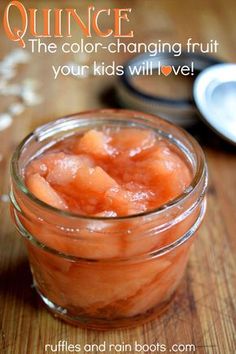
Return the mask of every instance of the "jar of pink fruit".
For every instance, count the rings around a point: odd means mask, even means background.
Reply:
[[[52,313],[70,323],[88,328],[105,329],[127,327],[136,325],[153,318],[166,309],[184,273],[191,245],[204,216],[206,205],[207,168],[203,153],[197,142],[188,134],[179,128],[155,116],[126,110],[99,110],[77,114],[54,121],[40,127],[23,140],[13,155],[11,167],[12,184],[11,195],[11,212],[18,231],[22,235],[27,249],[35,287],[43,302]]]

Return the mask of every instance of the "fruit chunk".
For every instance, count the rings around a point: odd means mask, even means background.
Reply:
[[[61,185],[65,185],[71,183],[75,177],[79,169],[83,166],[87,166],[92,167],[94,164],[92,160],[92,159],[85,155],[65,155],[64,157],[59,159],[55,161],[54,165],[49,171],[47,175],[47,180],[49,183]]]
[[[167,147],[157,147],[144,159],[138,162],[138,166],[142,172],[137,178],[147,185],[152,191],[156,193],[155,207],[164,203],[165,203],[181,194],[190,183],[191,181],[191,174],[186,164],[177,154],[172,151]]]
[[[76,174],[79,168],[83,165],[91,167],[95,165],[91,157],[83,154],[79,155],[66,154],[62,152],[50,152],[32,161],[27,169],[27,175],[33,174],[37,173],[46,178],[48,182],[53,184],[62,185],[68,184],[72,181]]]
[[[30,163],[27,167],[25,174],[27,180],[27,176],[38,173],[39,174],[44,177],[45,177],[48,171],[48,168],[44,161],[45,157],[44,156],[39,158],[38,158],[30,162]]]
[[[75,179],[75,181],[76,187],[84,192],[92,192],[97,193],[99,194],[104,193],[111,188],[114,187],[118,186],[117,182],[111,177],[100,167],[90,168],[82,166],[79,170]]]
[[[36,173],[37,174],[30,175],[27,180],[27,186],[31,192],[33,194],[39,199],[48,204],[56,208],[65,210],[67,207],[66,203],[64,201],[59,195],[50,185],[45,179],[45,178]]]
[[[144,130],[140,129],[131,128],[129,129],[123,129],[120,133],[115,135],[112,140],[112,145],[119,151],[128,153],[129,156],[132,157],[149,148],[153,146],[155,142],[155,135],[152,131],[148,130]]]
[[[140,202],[132,192],[115,187],[110,189],[106,192],[105,197],[104,204],[107,209],[113,210],[119,215],[126,215],[137,214],[142,212],[146,210],[146,208],[145,203]]]
[[[76,146],[75,151],[80,153],[83,152],[99,158],[101,158],[109,156],[112,152],[108,145],[109,137],[107,136],[102,132],[94,130],[89,130],[78,142]]]

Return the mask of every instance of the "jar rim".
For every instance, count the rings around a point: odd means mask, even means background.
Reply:
[[[131,220],[148,216],[157,216],[163,212],[167,212],[178,205],[180,203],[184,201],[194,193],[204,177],[204,175],[206,180],[205,182],[200,196],[204,196],[207,186],[207,173],[205,165],[205,156],[198,142],[188,133],[183,129],[178,126],[178,127],[172,123],[155,115],[133,110],[119,109],[95,109],[67,115],[40,126],[25,137],[17,147],[12,156],[10,168],[13,179],[22,193],[28,197],[32,202],[48,211],[64,217],[69,217],[71,218],[98,221],[110,220],[114,221]],[[68,124],[69,119],[82,118],[83,116],[98,115],[98,114],[105,115],[125,115],[131,118],[141,118],[147,122],[151,119],[154,123],[155,120],[160,122],[169,127],[179,131],[190,143],[198,158],[196,162],[196,171],[190,184],[184,192],[175,198],[160,206],[141,213],[114,217],[98,216],[85,215],[55,208],[36,197],[27,187],[18,169],[18,161],[27,143],[41,132],[46,131],[50,128],[66,121]]]

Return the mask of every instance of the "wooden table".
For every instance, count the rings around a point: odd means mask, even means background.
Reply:
[[[196,344],[196,353],[232,354],[236,352],[235,341],[235,280],[236,182],[236,163],[235,150],[217,137],[203,125],[195,132],[203,147],[208,161],[210,177],[207,214],[199,233],[199,237],[193,247],[185,276],[174,300],[165,314],[154,321],[134,329],[118,331],[98,332],[76,328],[54,319],[40,304],[34,291],[30,286],[32,282],[26,256],[21,239],[17,235],[9,215],[8,202],[2,201],[0,205],[1,230],[0,269],[0,353],[5,354],[43,354],[45,344],[56,344],[61,339],[73,344],[78,343],[82,346],[87,343],[132,343],[136,341],[142,344],[163,343],[169,348],[174,344]],[[82,79],[63,77],[53,81],[51,67],[52,63],[65,63],[73,58],[65,55],[48,55],[38,54],[33,56],[29,65],[23,65],[19,68],[16,82],[26,78],[34,78],[40,81],[39,91],[44,100],[42,104],[29,108],[21,115],[14,119],[14,123],[7,130],[0,132],[0,151],[3,157],[0,163],[0,194],[7,194],[9,181],[8,165],[11,153],[20,140],[36,126],[57,117],[77,111],[114,105],[112,97],[107,94],[108,90],[114,83],[114,78],[101,77]],[[192,0],[179,2],[171,0],[147,1],[137,0],[135,1],[123,1],[122,5],[133,6],[132,26],[136,29],[136,38],[147,38],[148,34],[161,39],[185,42],[188,37],[192,37],[194,41],[208,41],[214,37],[220,42],[219,57],[228,61],[236,61],[236,27],[235,22],[236,4],[235,0],[196,1]],[[37,1],[37,7],[64,7],[66,3],[83,11],[89,1],[68,1]],[[1,57],[16,47],[15,43],[10,43],[1,31]],[[121,1],[98,1],[102,7],[115,5],[121,7]],[[5,110],[7,100],[0,97],[1,111]],[[0,9],[1,14],[8,1],[1,1]],[[26,6],[35,5],[35,1],[25,1]],[[99,60],[111,60],[111,57],[104,58],[98,55]],[[123,56],[117,56],[117,61],[125,60]],[[73,37],[73,41],[80,39],[78,35]],[[95,59],[89,56],[88,60]]]

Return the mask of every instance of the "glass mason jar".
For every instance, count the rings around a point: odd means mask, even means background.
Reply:
[[[203,152],[197,142],[185,131],[155,116],[127,110],[98,110],[73,115],[49,123],[38,128],[23,140],[14,153],[11,165],[12,186],[10,195],[12,217],[19,232],[23,237],[28,253],[35,288],[44,303],[56,316],[76,325],[98,329],[122,328],[136,325],[155,317],[167,307],[184,273],[191,245],[196,236],[196,232],[202,221],[206,207],[207,168]],[[159,208],[136,215],[110,218],[83,216],[60,210],[44,203],[31,194],[24,183],[23,170],[29,161],[59,140],[71,135],[83,133],[89,129],[103,126],[114,128],[118,126],[127,127],[138,127],[152,129],[157,135],[165,138],[182,151],[193,174],[192,183],[183,194]]]

